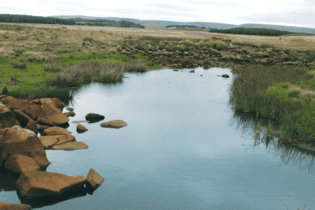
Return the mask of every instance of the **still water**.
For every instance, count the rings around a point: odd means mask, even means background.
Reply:
[[[315,177],[313,172],[300,168],[298,163],[283,164],[280,153],[268,148],[263,144],[254,147],[252,131],[243,133],[233,121],[233,111],[228,103],[230,86],[234,77],[229,69],[216,68],[208,69],[196,68],[194,73],[189,73],[189,69],[182,69],[177,72],[169,69],[148,72],[144,74],[126,73],[123,83],[111,86],[94,83],[84,86],[76,95],[70,107],[74,108],[75,116],[70,118],[68,130],[72,132],[78,142],[85,142],[90,148],[74,151],[46,150],[48,159],[52,164],[46,170],[72,176],[87,176],[89,169],[93,168],[104,177],[105,181],[93,194],[68,200],[49,206],[41,207],[42,210],[72,209],[81,210],[91,209],[95,210],[110,209],[173,209],[190,210],[194,209],[235,210],[295,210],[306,205],[306,209],[315,209]],[[103,121],[91,124],[85,122],[81,124],[88,128],[87,132],[80,134],[76,132],[76,124],[71,121],[84,120],[87,113],[96,113],[106,116]],[[120,129],[102,128],[99,123],[117,119],[125,121],[128,125]],[[12,203],[20,203],[15,191],[2,191],[0,195],[0,201]],[[228,73],[229,78],[216,76]],[[63,112],[68,112],[65,107]]]

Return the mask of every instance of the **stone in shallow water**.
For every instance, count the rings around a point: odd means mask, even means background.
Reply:
[[[123,127],[127,125],[127,123],[121,120],[112,120],[114,121],[110,121],[102,123],[101,124],[102,127],[106,127],[119,128]]]
[[[52,172],[34,171],[28,171],[26,172],[22,172],[19,178],[16,183],[16,187],[17,193],[19,197],[24,197],[27,199],[31,199],[40,197],[45,196],[51,196],[60,195],[71,189],[73,189],[77,187],[82,186],[86,183],[87,179],[81,176],[74,177]]]
[[[67,143],[61,144],[59,145],[55,145],[51,147],[51,149],[56,150],[70,150],[83,149],[87,149],[88,147],[88,145],[83,142],[69,142]]]
[[[88,121],[71,121],[74,123],[86,122]]]
[[[94,113],[90,113],[86,115],[85,118],[87,121],[91,121],[102,120],[105,118],[103,115],[101,115]]]
[[[100,186],[104,183],[104,178],[97,172],[96,172],[94,168],[91,168],[89,172],[88,173],[86,187],[87,191],[89,194],[93,194],[94,191]]]

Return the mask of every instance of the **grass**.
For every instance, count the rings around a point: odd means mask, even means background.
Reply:
[[[315,106],[314,102],[315,94],[315,80],[314,76],[315,70],[315,65],[310,68],[302,68],[281,66],[263,67],[262,65],[256,66],[252,65],[248,65],[243,67],[239,75],[233,82],[231,90],[232,94],[232,102],[235,108],[244,110],[246,112],[256,113],[256,115],[271,118],[276,118],[281,122],[281,126],[279,129],[279,138],[282,140],[291,142],[295,140],[300,140],[306,142],[315,143],[315,136],[312,130],[314,130],[315,126],[314,110]]]
[[[6,52],[0,57],[0,72],[1,78],[0,91],[6,85],[11,96],[18,98],[27,98],[28,94],[33,94],[39,97],[56,97],[68,101],[70,89],[94,82],[105,84],[113,84],[122,82],[124,72],[135,72],[142,73],[149,70],[160,69],[165,65],[165,61],[157,59],[150,62],[144,61],[149,57],[138,54],[132,54],[132,58],[140,59],[136,61],[111,49],[112,41],[119,34],[112,32],[100,31],[101,36],[93,36],[97,32],[71,31],[65,27],[56,29],[34,28],[29,27],[0,25],[0,30],[6,32],[0,36],[0,40],[7,45],[0,45],[0,53],[2,48],[14,48],[14,55]],[[315,88],[314,67],[305,68],[278,66],[265,67],[261,65],[246,65],[239,70],[231,86],[231,102],[236,110],[241,110],[272,119],[276,118],[281,122],[279,127],[275,126],[268,127],[268,134],[279,130],[279,139],[286,142],[301,140],[308,142],[314,142],[315,136],[312,132],[315,128],[314,108]],[[206,50],[211,47],[219,51],[226,50],[226,46],[221,43],[223,38],[213,37],[204,39],[198,38],[189,39],[176,37],[154,36],[133,36],[129,35],[121,40],[117,39],[115,44],[120,44],[123,50],[132,47],[139,50],[154,51],[165,49],[169,51],[182,51]],[[286,55],[282,57],[286,61],[294,61],[298,59],[303,59],[310,62],[315,60],[315,53],[310,50],[305,51],[292,49],[285,49]],[[244,42],[230,42],[234,45],[247,46],[258,49],[272,48],[276,53],[281,50],[273,45],[267,44],[256,45]],[[22,83],[14,86],[7,85],[12,79]],[[22,49],[16,45],[17,41],[25,44],[27,49]],[[10,34],[14,30],[18,35]],[[73,43],[67,43],[70,39]],[[53,44],[44,44],[48,42]]]
[[[21,57],[16,61],[12,59],[6,59],[0,56],[0,67],[2,75],[2,83],[8,83],[12,77],[21,82],[18,86],[11,86],[7,87],[10,95],[19,98],[27,98],[28,94],[33,94],[39,97],[54,95],[57,96],[67,96],[71,87],[77,87],[88,84],[92,81],[108,84],[113,83],[122,82],[123,72],[144,72],[148,70],[146,65],[136,61],[130,62],[127,56],[112,53],[94,54],[77,54],[65,53],[58,59],[49,58],[45,61],[30,59],[28,61],[26,57]]]

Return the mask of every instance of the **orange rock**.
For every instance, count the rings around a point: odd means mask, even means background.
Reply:
[[[45,196],[52,196],[61,195],[69,190],[82,186],[86,183],[87,179],[81,176],[74,177],[52,172],[34,171],[30,171],[26,172],[22,172],[19,178],[16,183],[16,187],[17,191],[19,197],[22,197],[27,199],[31,199],[40,197]]]
[[[127,125],[127,123],[121,120],[112,120],[114,121],[110,121],[102,123],[101,124],[102,127],[106,127],[119,128],[123,127]]]

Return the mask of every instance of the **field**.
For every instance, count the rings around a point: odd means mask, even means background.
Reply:
[[[172,45],[179,44],[180,40],[189,43],[196,47],[195,40],[207,41],[213,37],[220,40],[229,40],[233,43],[239,43],[258,46],[265,45],[284,50],[315,51],[315,36],[309,35],[260,36],[210,33],[205,31],[156,29],[152,27],[148,29],[140,29],[86,26],[75,26],[18,24],[0,23],[0,73],[1,77],[0,90],[7,86],[10,95],[19,98],[26,98],[28,94],[33,94],[39,97],[50,97],[54,96],[62,98],[68,97],[69,88],[79,86],[95,81],[105,83],[122,82],[123,72],[145,72],[149,70],[157,70],[163,67],[158,63],[152,65],[144,61],[145,57],[140,55],[136,55],[141,61],[132,61],[125,55],[116,52],[116,45],[123,45],[127,41],[138,43],[145,42],[140,37],[152,37],[152,45],[155,37],[164,38],[173,38],[173,41],[165,41]],[[314,103],[302,113],[301,100],[314,100],[315,90],[315,82],[310,80],[313,76],[306,76],[300,69],[293,67],[288,68],[275,66],[269,68],[269,73],[265,75],[266,69],[254,65],[252,66],[245,66],[241,72],[245,73],[233,82],[233,96],[236,109],[247,110],[246,112],[256,112],[270,118],[277,118],[282,123],[282,127],[274,129],[279,131],[280,139],[289,143],[293,140],[310,143],[314,142],[315,121],[313,115]],[[297,87],[292,84],[298,79],[302,83]],[[303,91],[308,91],[307,99],[303,96]],[[283,101],[292,98],[298,99],[298,101],[289,100]],[[283,78],[285,80],[286,84],[281,83]],[[273,87],[272,82],[276,82]]]
[[[190,30],[152,29],[134,29],[122,28],[108,27],[86,26],[66,26],[66,27],[59,25],[48,25],[36,24],[38,25],[28,24],[35,28],[42,29],[46,28],[55,30],[59,28],[63,30],[57,30],[57,36],[63,35],[66,33],[71,34],[71,36],[63,36],[60,41],[74,43],[81,45],[82,41],[82,37],[88,36],[94,39],[99,39],[101,41],[108,42],[109,45],[117,44],[118,41],[122,41],[130,37],[144,36],[165,37],[176,37],[190,40],[195,39],[209,39],[209,36],[215,36],[219,38],[228,39],[232,40],[232,42],[247,43],[257,45],[267,44],[279,48],[283,49],[310,50],[315,51],[315,36],[309,35],[300,36],[292,35],[286,35],[278,37],[255,36],[249,35],[224,34],[212,33],[202,31],[198,32],[194,30]],[[8,34],[15,36],[20,33],[13,31]],[[0,24],[13,25],[16,25],[12,23],[2,23]],[[4,31],[0,31],[0,36],[6,32]],[[150,28],[156,28],[151,26],[147,26]],[[2,42],[5,46],[7,44]]]

